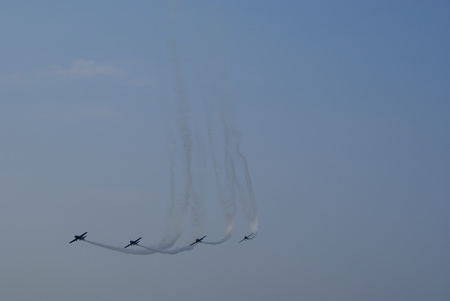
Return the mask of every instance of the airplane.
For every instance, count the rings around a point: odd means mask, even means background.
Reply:
[[[245,240],[249,240],[250,236],[254,234],[252,233],[246,236],[244,236],[244,238],[237,243],[239,243]]]
[[[79,240],[84,240],[86,236],[87,232],[84,233],[80,235],[75,235],[74,237],[76,238],[74,239],[68,243],[72,243]]]
[[[201,242],[202,242],[202,241],[206,236],[206,235],[201,238],[194,240],[196,241],[189,245],[192,246]]]
[[[130,240],[130,242],[127,246],[123,247],[126,248],[133,245],[138,245],[140,240],[141,240],[142,237],[141,237],[137,239],[133,241],[134,240]]]

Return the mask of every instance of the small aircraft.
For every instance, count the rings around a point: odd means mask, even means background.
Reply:
[[[138,245],[140,240],[141,240],[142,237],[141,237],[137,239],[133,241],[134,240],[130,240],[130,242],[127,246],[123,247],[126,248],[133,245]]]
[[[250,234],[246,236],[244,236],[244,238],[237,243],[239,243],[245,240],[249,240],[251,235],[253,235],[253,233]]]
[[[194,240],[196,241],[189,245],[192,246],[201,242],[202,242],[202,241],[206,236],[206,235],[201,238]]]
[[[79,240],[84,240],[86,236],[87,232],[84,233],[80,235],[75,235],[74,237],[76,238],[74,239],[68,243],[72,243]]]

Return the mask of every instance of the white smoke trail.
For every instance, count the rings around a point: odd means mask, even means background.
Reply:
[[[230,190],[237,191],[244,214],[249,223],[250,231],[253,233],[252,238],[256,237],[258,230],[258,219],[256,202],[254,194],[248,165],[247,160],[240,150],[240,133],[237,126],[237,123],[233,108],[232,99],[226,87],[226,78],[223,74],[219,74],[220,81],[216,82],[215,93],[216,99],[218,103],[220,114],[220,118],[225,133],[224,134],[227,167],[229,177],[228,180],[232,182],[233,188]]]
[[[232,236],[234,228],[234,222],[230,224],[229,223],[225,232],[225,236],[220,240],[216,241],[202,241],[202,243],[210,245],[216,245],[221,244],[229,240]]]
[[[250,175],[247,160],[245,156],[241,153],[240,148],[240,137],[239,135],[235,138],[237,139],[235,147],[235,150],[238,156],[237,158],[239,162],[238,166],[241,170],[240,171],[243,180],[237,180],[236,184],[238,187],[240,198],[244,213],[248,220],[250,225],[250,229],[253,234],[252,239],[256,237],[258,230],[259,223],[257,213],[257,208]]]
[[[107,245],[107,244],[95,242],[90,240],[85,239],[81,241],[91,244],[95,246],[100,247],[111,250],[116,251],[121,253],[137,255],[147,255],[156,253],[150,250],[146,250],[126,249],[122,247]]]
[[[251,238],[252,240],[257,236],[259,224],[259,218],[258,220],[256,201],[254,195],[253,189],[250,176],[246,158],[239,153],[242,161],[243,161],[243,166],[245,174],[245,178],[246,190],[248,194],[247,202],[243,202],[245,203],[244,207],[248,207],[244,211],[250,224],[250,229],[253,234]]]
[[[168,132],[175,136],[170,139],[169,151],[169,194],[170,198],[167,223],[166,230],[162,237],[161,241],[157,246],[161,249],[166,249],[171,248],[182,234],[184,227],[184,221],[192,195],[192,170],[191,166],[192,156],[192,142],[189,115],[189,104],[184,86],[183,80],[179,70],[178,53],[178,47],[172,40],[171,44],[172,72],[172,84],[175,92],[174,103],[176,116],[175,117],[175,129]],[[179,173],[177,168],[181,167],[182,171]]]
[[[83,241],[98,247],[100,247],[118,252],[126,254],[139,255],[149,255],[157,253],[164,254],[174,255],[182,252],[191,250],[196,246],[190,246],[180,247],[172,249],[167,249],[155,247],[150,247],[139,244],[135,245],[142,248],[140,249],[126,249],[122,247],[108,245],[103,243],[96,242],[89,240],[85,239]]]
[[[159,253],[163,254],[174,255],[183,252],[192,250],[195,246],[190,246],[180,247],[172,249],[161,249],[153,247],[150,247],[140,244],[138,246],[148,251],[155,253]]]
[[[204,104],[206,116],[208,141],[214,176],[214,179],[220,204],[223,211],[226,222],[225,236],[220,240],[212,242],[203,242],[206,244],[220,244],[225,242],[231,238],[234,229],[236,213],[235,194],[233,187],[233,183],[230,177],[231,173],[230,163],[226,155],[227,153],[226,148],[228,143],[227,142],[223,123],[219,127],[220,133],[216,132],[213,123],[218,118],[210,118],[215,115],[212,106],[213,104],[209,101],[204,101]],[[218,136],[222,140],[223,159],[219,161],[217,147],[216,145]]]
[[[196,128],[197,130],[194,136],[194,141],[195,141],[193,154],[194,152],[195,156],[193,157],[195,169],[193,176],[193,182],[192,195],[190,207],[192,215],[192,222],[194,227],[194,231],[193,235],[198,236],[205,231],[203,229],[205,213],[204,212],[204,205],[206,197],[206,193],[207,181],[206,182],[207,169],[206,158],[207,154],[205,150],[206,148],[203,141],[203,136],[198,125]]]

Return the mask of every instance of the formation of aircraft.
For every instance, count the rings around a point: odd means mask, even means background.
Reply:
[[[80,235],[75,235],[74,237],[76,238],[74,239],[68,243],[72,243],[79,240],[84,240],[86,236],[87,232],[84,233]]]
[[[189,245],[192,246],[201,242],[202,242],[202,241],[206,236],[206,235],[201,238],[194,240],[196,241]]]
[[[249,240],[249,238],[252,237],[250,236],[254,234],[252,233],[246,236],[244,236],[244,238],[237,243],[239,243],[245,240]]]
[[[80,235],[76,235],[74,236],[75,238],[71,241],[68,243],[72,243],[79,240],[84,240],[86,237],[87,232],[84,233]],[[138,245],[142,237],[137,238],[139,239],[134,240],[130,240],[130,243],[123,248],[127,248],[133,245]],[[202,242],[202,240],[207,236],[205,235],[204,237],[198,238],[192,243],[189,245],[192,246]],[[254,233],[252,233],[250,234],[244,237],[244,238],[237,243],[240,243],[243,241],[251,239],[250,238]]]
[[[130,242],[127,246],[123,247],[125,248],[129,247],[133,245],[138,245],[142,237],[139,237],[139,238],[133,241],[134,240],[130,240]]]

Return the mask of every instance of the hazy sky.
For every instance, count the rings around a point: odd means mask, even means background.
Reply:
[[[3,1],[0,7],[0,213],[0,300],[21,300],[306,300],[311,301],[450,300],[450,117],[450,2],[442,1],[220,1],[43,1]],[[229,123],[240,130],[242,152],[247,158],[259,213],[259,231],[256,239],[236,244],[250,229],[242,207],[238,205],[235,235],[223,245],[198,245],[194,250],[174,255],[157,254],[144,256],[122,254],[80,242],[69,244],[74,235],[87,231],[89,239],[121,247],[141,236],[143,245],[159,243],[166,231],[170,194],[170,150],[183,151],[175,129],[180,122],[177,107],[182,96],[190,106],[188,123],[195,141],[193,171],[200,192],[208,196],[202,214],[203,228],[186,219],[180,244],[189,242],[201,228],[210,240],[224,236],[224,222],[212,190],[207,167],[198,159],[208,152],[205,123],[218,116],[202,112],[202,104],[217,101],[233,105],[235,116]],[[176,177],[183,177],[183,169],[175,165]]]

